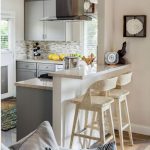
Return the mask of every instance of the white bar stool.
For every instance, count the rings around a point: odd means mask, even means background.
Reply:
[[[131,127],[130,119],[129,114],[127,100],[127,95],[129,95],[129,91],[122,89],[122,86],[126,85],[131,82],[132,72],[124,74],[122,74],[122,75],[118,77],[117,85],[117,89],[115,89],[111,90],[110,94],[108,95],[114,98],[115,105],[115,109],[116,113],[114,119],[114,123],[116,118],[117,123],[115,127],[117,127],[119,131],[120,144],[121,150],[124,150],[123,132],[124,131],[126,130],[124,129],[128,129],[129,137],[131,146],[132,144],[133,146],[133,141]],[[123,119],[125,119],[125,123],[124,121]]]
[[[73,140],[74,140],[74,136],[81,137],[87,139],[96,140],[102,144],[105,144],[113,140],[115,141],[115,137],[113,121],[112,114],[111,105],[114,101],[114,98],[105,96],[96,96],[92,95],[92,91],[95,90],[107,92],[108,91],[115,88],[116,87],[117,77],[109,79],[103,81],[99,81],[91,85],[88,89],[85,95],[75,99],[71,100],[71,102],[72,102],[76,105],[74,119],[73,124],[71,137],[70,144],[70,148],[72,148]],[[78,116],[80,110],[82,110],[87,111],[85,112],[92,111],[93,113],[97,113],[97,123],[100,134],[100,137],[96,137],[91,135],[86,135],[87,132],[85,132],[87,128],[93,128],[93,125],[88,125],[88,116],[86,112],[85,114],[86,116],[84,125],[84,129],[80,130],[81,131],[76,131]],[[107,137],[106,138],[105,131],[105,117],[104,113],[105,114],[109,115],[106,117],[109,118],[110,131],[110,135]],[[83,133],[84,131],[84,135]]]

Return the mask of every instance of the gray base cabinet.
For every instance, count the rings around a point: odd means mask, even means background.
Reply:
[[[22,81],[38,77],[42,74],[44,74],[57,71],[59,70],[63,70],[63,64],[46,63],[30,62],[21,61],[17,61],[16,77],[16,81],[19,82],[17,81]]]
[[[20,69],[17,69],[17,81],[22,81],[34,78],[36,78],[36,73],[37,75],[36,70]]]
[[[17,61],[16,77],[16,79],[17,83],[18,81],[22,81],[34,78],[37,76],[37,69],[36,71],[37,67],[37,64],[36,63],[32,63],[28,62]]]
[[[30,88],[22,87],[17,87],[17,93],[16,97],[17,101],[17,141],[24,137],[28,134],[33,131],[44,121],[49,121],[51,124],[52,126],[52,90],[46,90]]]
[[[8,66],[1,66],[1,94],[7,93],[8,91]]]

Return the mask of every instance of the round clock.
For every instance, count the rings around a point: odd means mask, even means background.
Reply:
[[[117,52],[106,52],[105,55],[105,63],[108,64],[117,64],[119,60],[119,57]]]

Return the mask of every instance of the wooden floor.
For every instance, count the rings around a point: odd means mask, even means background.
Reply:
[[[130,144],[128,140],[129,138],[128,139],[128,134],[126,133],[124,133],[124,140],[125,150],[150,150],[150,136],[147,136],[133,133],[133,138],[134,146],[130,146]],[[116,137],[117,141],[117,144],[118,150],[120,150],[119,143],[118,132],[116,132],[117,139]]]
[[[134,146],[129,146],[128,140],[128,136],[127,133],[124,133],[125,145],[125,150],[150,150],[150,136],[141,135],[137,134],[133,134]],[[11,129],[13,130],[5,131],[6,132],[2,131],[1,134],[1,135],[2,143],[3,143],[7,146],[9,146],[15,143],[16,139],[16,129]],[[118,150],[120,150],[119,145],[119,139],[117,138],[117,144]],[[116,131],[116,134],[118,138],[118,134]]]

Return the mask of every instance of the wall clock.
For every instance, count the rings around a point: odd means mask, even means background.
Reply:
[[[127,15],[129,16],[124,16],[124,27],[123,36],[126,37],[146,37],[146,16],[144,15]]]
[[[105,63],[110,65],[113,64],[117,64],[119,60],[119,57],[117,52],[106,52],[105,55]]]

